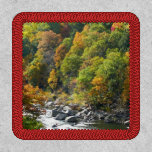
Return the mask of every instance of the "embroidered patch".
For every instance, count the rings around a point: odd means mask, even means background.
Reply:
[[[32,13],[23,12],[16,15],[13,20],[12,25],[12,129],[15,136],[21,139],[28,140],[108,140],[124,140],[131,139],[137,136],[140,128],[140,26],[139,19],[132,13],[127,12],[109,13],[89,12],[47,13],[34,12]]]

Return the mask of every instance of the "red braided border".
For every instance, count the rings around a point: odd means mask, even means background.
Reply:
[[[138,135],[140,127],[140,25],[139,20],[135,14],[128,12],[120,12],[116,13],[112,12],[107,13],[105,12],[101,13],[97,12],[67,12],[69,13],[59,12],[56,13],[52,12],[24,12],[16,15],[13,20],[12,25],[12,128],[14,135],[20,139],[33,140],[33,139],[38,140],[102,140],[100,139],[109,140],[125,140],[134,138]],[[130,125],[129,129],[123,130],[98,130],[100,129],[95,130],[91,129],[92,130],[56,130],[31,130],[23,129],[22,124],[22,25],[26,22],[126,22],[130,24]]]

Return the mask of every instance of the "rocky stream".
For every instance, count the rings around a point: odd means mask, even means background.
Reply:
[[[78,105],[76,104],[62,105],[64,104],[58,105],[57,102],[47,101],[44,106],[39,105],[41,104],[34,104],[35,110],[36,108],[35,113],[38,112],[39,114],[37,118],[37,120],[41,122],[44,126],[45,127],[41,129],[125,129],[129,128],[129,111],[127,110],[121,109],[117,109],[111,113],[106,112],[101,110],[93,110],[91,109],[86,107],[82,107],[77,110],[75,109],[78,109]],[[25,116],[28,113],[24,113]]]

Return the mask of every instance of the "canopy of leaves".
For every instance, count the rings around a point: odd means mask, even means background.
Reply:
[[[35,53],[37,49],[38,41],[39,40],[41,36],[41,32],[44,31],[49,30],[49,26],[48,23],[37,23],[31,22],[33,23],[25,23],[23,26],[23,33],[22,31],[23,35],[23,57],[24,57],[31,53],[34,55],[34,53]]]
[[[62,99],[67,100],[70,98],[69,102],[73,102],[92,104],[98,106],[108,105],[115,102],[118,102],[125,105],[129,100],[129,51],[129,23],[25,23],[23,26],[23,63],[24,85],[29,84],[32,91],[36,87],[58,94],[67,94]],[[29,103],[33,101],[27,96]]]
[[[96,73],[96,74],[98,77],[102,77],[107,81],[108,91],[112,93],[116,96],[119,96],[122,92],[122,88],[125,77],[125,75],[124,75],[127,64],[126,65],[125,57],[121,56],[120,52],[112,52],[108,54],[106,59],[104,60],[102,65],[99,68]]]
[[[56,52],[54,58],[55,63],[57,68],[59,68],[59,67],[61,64],[66,54],[69,50],[72,44],[71,39],[69,38],[65,38],[61,44],[56,48]]]
[[[82,63],[82,59],[78,56],[76,55],[72,55],[67,57],[64,59],[62,66],[61,64],[61,71],[65,77],[65,75],[67,75],[73,77],[73,76],[77,76],[77,73]]]

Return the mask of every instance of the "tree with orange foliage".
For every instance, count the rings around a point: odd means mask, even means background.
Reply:
[[[38,49],[42,49],[43,51],[43,55],[45,63],[47,63],[48,65],[52,64],[50,65],[54,66],[54,62],[52,62],[54,57],[55,52],[54,49],[61,43],[62,39],[61,35],[59,34],[57,34],[50,30],[51,31],[46,31],[42,33],[42,37],[40,41],[39,42]]]
[[[106,93],[108,93],[108,89],[105,81],[102,77],[95,77],[92,81],[91,83],[93,86],[89,93],[91,103],[92,103],[95,105],[103,103],[101,104],[105,103],[103,104],[109,103],[109,95],[111,95]]]
[[[66,56],[75,55],[81,56],[84,50],[85,45],[84,44],[84,35],[82,33],[76,32],[76,33],[73,40],[73,44]]]
[[[48,94],[40,89],[39,90],[38,86],[34,87],[32,85],[28,84],[26,84],[25,86],[24,84],[23,91],[23,105],[28,106],[32,104],[34,104],[38,103],[43,104],[43,102],[47,100],[47,98]]]
[[[67,52],[65,45],[62,44],[60,45],[59,46],[56,50],[56,53],[54,57],[55,64],[57,68],[61,65],[62,60],[64,59],[65,55]]]
[[[51,31],[46,31],[42,33],[41,40],[39,42],[38,49],[42,48],[44,51],[49,50],[47,49],[55,48],[57,45],[58,47],[58,45],[62,40],[62,38],[60,34],[57,34],[50,30]]]
[[[70,38],[65,38],[61,44],[56,48],[56,51],[54,57],[55,64],[57,68],[59,68],[62,62],[65,57],[67,52],[68,52],[70,48],[72,43]]]

